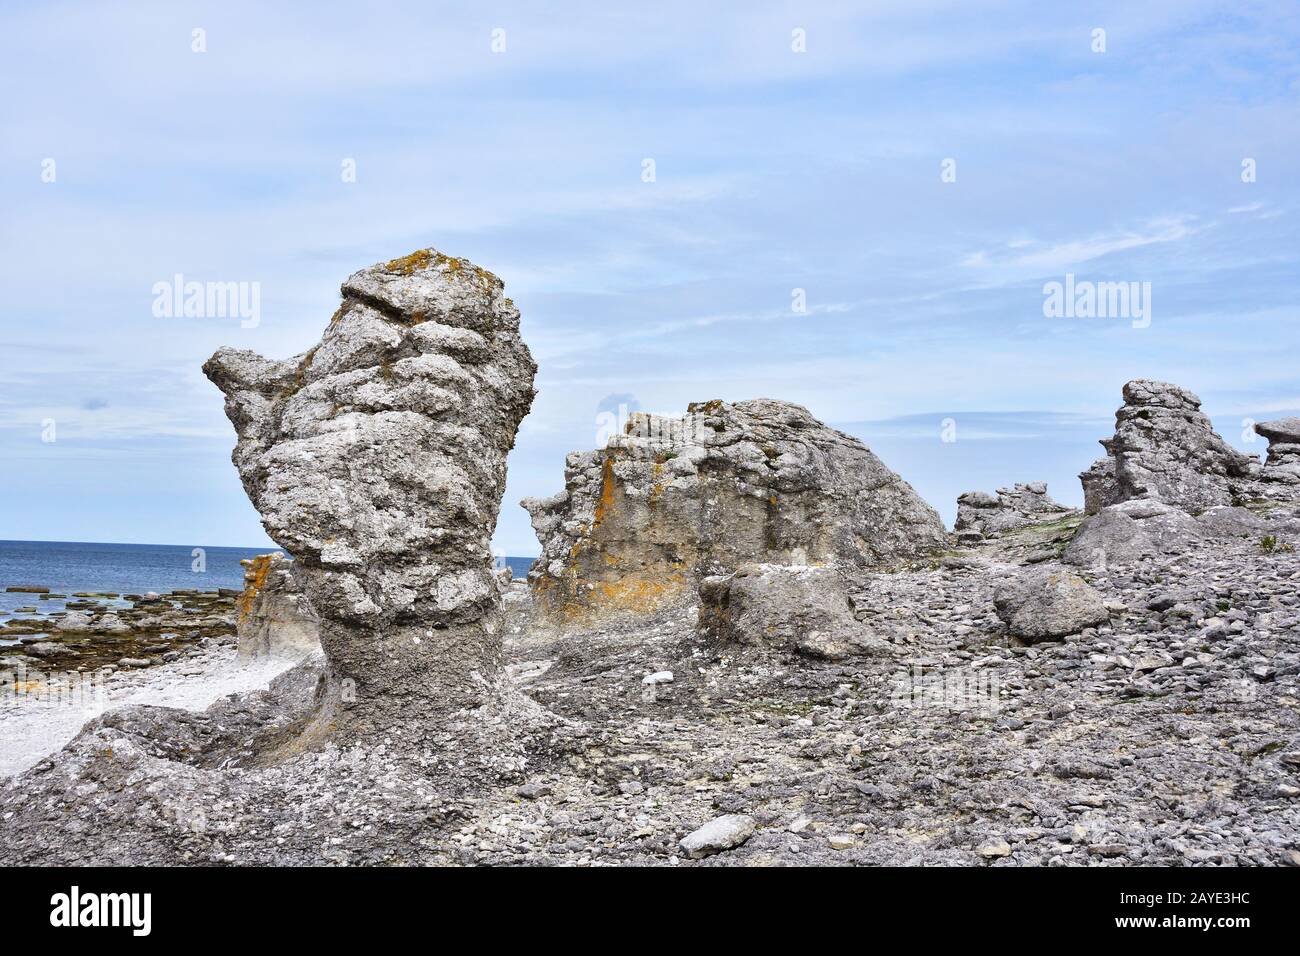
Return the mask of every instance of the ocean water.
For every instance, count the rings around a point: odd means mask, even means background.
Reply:
[[[532,564],[536,559],[532,557],[517,557],[512,556],[504,558],[505,563],[512,569],[514,579],[526,579],[529,570]]]
[[[62,600],[41,600],[38,594],[5,592],[4,588],[16,585],[48,586],[51,592],[71,595],[75,592],[161,593],[177,589],[243,588],[243,570],[239,561],[268,551],[264,548],[204,547],[201,565],[191,546],[69,542],[0,541],[0,616],[30,616],[14,613],[15,608],[31,606],[45,613],[63,609]],[[533,558],[508,557],[504,559],[516,577],[525,577]]]

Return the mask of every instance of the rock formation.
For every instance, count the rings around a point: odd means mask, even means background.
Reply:
[[[1269,441],[1268,453],[1261,476],[1267,482],[1275,482],[1285,485],[1300,485],[1300,417],[1290,417],[1274,421],[1258,423],[1254,426],[1255,431]]]
[[[954,529],[956,533],[970,532],[985,536],[1071,514],[1074,510],[1053,500],[1047,493],[1046,482],[1038,482],[1017,483],[1011,488],[999,488],[995,494],[977,491],[966,492],[958,497],[958,511]]]
[[[543,551],[528,576],[540,609],[556,621],[575,621],[613,610],[649,611],[678,599],[691,599],[702,576],[731,572],[744,563],[874,565],[917,556],[942,546],[946,537],[939,515],[859,441],[820,423],[802,406],[761,398],[732,404],[716,401],[691,404],[682,419],[634,413],[623,435],[614,436],[604,449],[568,456],[564,491],[547,499],[525,499]]]
[[[333,718],[357,728],[382,726],[396,718],[415,719],[482,702],[491,692],[501,667],[500,602],[490,545],[505,479],[506,456],[533,398],[534,362],[519,335],[519,314],[498,278],[467,261],[427,249],[353,273],[342,286],[343,301],[317,345],[298,357],[277,362],[243,350],[221,349],[203,366],[206,374],[226,395],[226,411],[239,436],[232,458],[267,531],[297,562],[308,599],[320,617],[321,644],[328,658]]]
[[[296,658],[306,656],[320,650],[319,619],[302,592],[296,564],[277,552],[241,562],[245,567],[245,588],[238,601],[237,631],[239,657],[245,659],[268,656]]]
[[[1171,384],[1146,380],[1133,380],[1123,387],[1124,406],[1117,411],[1115,436],[1100,441],[1109,454],[1080,475],[1085,495],[1085,511],[1093,515],[1106,506],[1137,498],[1153,498],[1194,513],[1218,505],[1231,505],[1235,498],[1246,497],[1261,468],[1254,458],[1234,450],[1214,431],[1208,417],[1200,411],[1201,400],[1191,392]]]

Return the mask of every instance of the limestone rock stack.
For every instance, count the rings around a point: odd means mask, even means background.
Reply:
[[[1109,454],[1081,475],[1085,494],[1085,510],[1092,515],[1107,506],[1137,498],[1155,499],[1193,513],[1233,502],[1234,498],[1247,496],[1261,469],[1257,460],[1230,447],[1214,430],[1208,417],[1200,410],[1201,400],[1190,391],[1171,384],[1147,380],[1134,380],[1123,386],[1124,405],[1117,411],[1115,435],[1100,442]]]
[[[1264,481],[1287,486],[1300,486],[1300,417],[1289,417],[1274,421],[1258,423],[1254,426],[1255,431],[1269,441],[1268,453],[1261,476]]]
[[[873,566],[920,555],[943,546],[947,537],[938,514],[858,440],[824,425],[800,405],[761,398],[732,404],[718,401],[691,404],[681,419],[635,413],[623,434],[613,437],[604,450],[570,454],[566,463],[564,491],[550,498],[524,500],[543,549],[529,576],[540,609],[555,620],[572,621],[611,611],[649,611],[680,598],[691,599],[702,576],[732,572],[742,564]]]
[[[316,347],[291,359],[276,362],[245,350],[221,349],[203,366],[206,374],[226,395],[225,409],[239,436],[232,458],[269,535],[295,558],[310,603],[318,615],[335,703],[355,723],[383,724],[390,718],[418,718],[484,700],[500,672],[500,602],[490,546],[516,429],[532,403],[535,365],[519,333],[519,313],[497,277],[465,260],[426,249],[355,273],[342,285],[343,300]]]
[[[278,551],[241,562],[245,567],[245,587],[237,603],[238,657],[247,659],[270,656],[292,658],[303,657],[320,650],[319,619],[303,593],[296,564]]]

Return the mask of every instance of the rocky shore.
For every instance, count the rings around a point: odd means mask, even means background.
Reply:
[[[236,654],[241,642],[237,632],[239,591],[183,589],[161,594],[124,595],[110,592],[87,592],[63,597],[39,585],[11,586],[45,599],[0,628],[0,713],[0,778],[18,773],[70,741],[89,719],[110,709],[145,703],[201,710],[225,695],[262,686],[293,662],[286,658]]]
[[[250,659],[283,669],[265,688],[223,697],[206,709],[130,705],[95,718],[68,744],[0,787],[0,863],[700,865],[848,864],[1063,865],[1300,865],[1300,500],[1294,480],[1294,427],[1287,420],[1258,427],[1273,444],[1265,464],[1233,451],[1212,430],[1195,394],[1165,382],[1130,381],[1105,456],[1084,474],[1085,511],[1060,507],[1035,481],[962,497],[957,534],[869,449],[785,401],[696,402],[682,419],[639,419],[604,449],[570,455],[562,493],[526,502],[544,550],[526,584],[494,574],[489,550],[510,446],[532,396],[532,365],[501,281],[468,262],[426,250],[355,273],[319,347],[283,363],[223,350],[207,365],[240,437],[233,459],[270,533],[295,559],[254,562],[231,621]]]
[[[180,659],[206,640],[235,639],[236,601],[241,592],[233,589],[210,590],[182,589],[160,594],[83,593],[74,595],[52,594],[44,588],[37,590],[42,602],[18,609],[22,616],[12,617],[0,626],[0,672],[24,667],[84,673],[101,672],[109,674],[121,669],[148,667]]]

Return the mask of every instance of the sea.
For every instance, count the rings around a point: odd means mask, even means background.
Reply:
[[[188,546],[77,542],[18,541],[0,540],[0,619],[32,617],[32,613],[17,610],[33,606],[40,615],[63,609],[63,599],[42,600],[40,594],[5,592],[6,587],[28,585],[46,587],[53,593],[71,596],[77,592],[141,594],[151,591],[162,593],[179,589],[243,588],[243,571],[240,561],[272,550],[267,548],[196,547]],[[525,577],[533,559],[528,557],[507,557],[503,559],[517,578]]]

